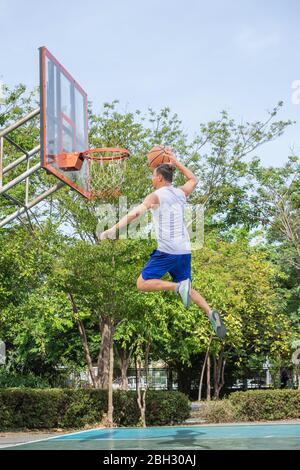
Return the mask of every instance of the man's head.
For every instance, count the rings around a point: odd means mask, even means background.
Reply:
[[[159,189],[159,188],[164,186],[168,186],[172,184],[173,178],[174,167],[168,164],[162,164],[155,168],[155,169],[152,176],[152,183],[155,189]]]

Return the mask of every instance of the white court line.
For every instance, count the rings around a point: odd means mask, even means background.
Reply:
[[[60,436],[53,436],[47,438],[24,442],[16,444],[13,444],[6,447],[4,448],[13,447],[24,445],[40,442],[44,442],[49,440],[53,440]],[[82,434],[88,432],[104,430],[107,428],[93,428],[95,429],[83,430],[85,431],[80,431],[73,433],[63,434],[63,436],[69,436],[78,434]]]

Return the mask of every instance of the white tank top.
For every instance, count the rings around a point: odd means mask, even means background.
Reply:
[[[159,207],[151,209],[156,236],[158,244],[158,250],[170,254],[187,254],[191,253],[191,248],[189,235],[186,227],[184,223],[184,211],[186,204],[186,195],[181,189],[170,186],[165,186],[155,191],[155,193],[158,197],[160,202]]]

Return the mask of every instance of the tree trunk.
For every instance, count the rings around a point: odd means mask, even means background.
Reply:
[[[99,326],[101,333],[101,344],[97,362],[98,370],[97,376],[99,383],[99,389],[108,389],[109,385],[109,370],[110,356],[111,340],[113,333],[113,320],[111,320],[116,314],[116,287],[115,264],[115,251],[114,253],[115,245],[112,240],[111,248],[112,258],[112,262],[111,260],[113,275],[111,281],[111,294],[110,298],[111,300],[110,305],[107,305],[107,311],[110,312],[110,316],[104,315],[99,315]]]
[[[150,344],[147,344],[145,352],[145,387],[143,391],[141,389],[141,376],[142,362],[139,356],[136,360],[136,364],[137,380],[136,384],[137,398],[137,402],[139,407],[141,418],[141,423],[142,427],[146,427],[146,420],[145,416],[146,412],[146,397],[148,385],[148,360],[149,356]]]
[[[131,358],[132,354],[132,348],[127,355],[127,353],[126,349],[121,348],[116,350],[118,351],[117,352],[120,360],[121,380],[121,390],[128,390],[128,382],[127,373]]]
[[[94,388],[97,388],[97,378],[93,368],[92,360],[89,349],[85,328],[83,323],[79,315],[79,311],[74,298],[73,294],[69,292],[68,295],[71,303],[74,316],[76,322],[78,327],[81,342],[83,347],[85,358],[88,368],[92,384]]]
[[[211,335],[209,343],[207,348],[205,357],[201,372],[200,380],[199,385],[198,397],[198,401],[201,401],[202,397],[202,391],[204,374],[207,361],[209,353],[210,347],[212,341],[213,335]]]
[[[108,427],[112,427],[113,425],[113,377],[114,361],[113,340],[113,328],[111,324],[110,326],[110,330],[111,334],[110,335],[109,356],[109,369],[108,390],[108,406],[107,419],[107,423]]]
[[[102,316],[100,320],[101,342],[100,350],[98,358],[97,369],[98,367],[97,375],[98,387],[101,389],[108,389],[109,371],[110,349],[111,327],[110,319],[106,316]]]
[[[121,390],[127,391],[128,389],[128,380],[127,376],[128,366],[128,362],[126,361],[122,362],[121,360]]]
[[[300,390],[300,373],[297,375],[298,379],[298,390]]]
[[[207,361],[207,366],[206,371],[207,369],[207,401],[210,401],[211,399],[211,382],[210,384],[211,377],[211,373],[210,375],[211,369],[211,361],[210,354],[208,354]]]
[[[146,385],[144,391],[141,390],[141,370],[142,366],[140,357],[136,359],[136,367],[137,379],[136,383],[137,401],[140,412],[140,419],[142,426],[142,427],[146,427],[145,412],[145,407],[146,389]]]
[[[220,392],[225,382],[224,377],[224,373],[226,361],[224,358],[224,348],[223,346],[218,357],[218,360],[215,356],[214,359],[214,398],[218,400]]]

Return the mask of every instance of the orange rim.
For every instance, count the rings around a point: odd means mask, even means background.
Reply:
[[[123,148],[118,148],[105,147],[101,148],[96,148],[84,151],[85,152],[80,152],[80,156],[81,156],[87,159],[99,161],[108,161],[124,159],[129,157],[129,152],[127,149]],[[108,156],[93,156],[94,153],[107,153],[105,152],[110,152],[114,153],[114,155]]]

